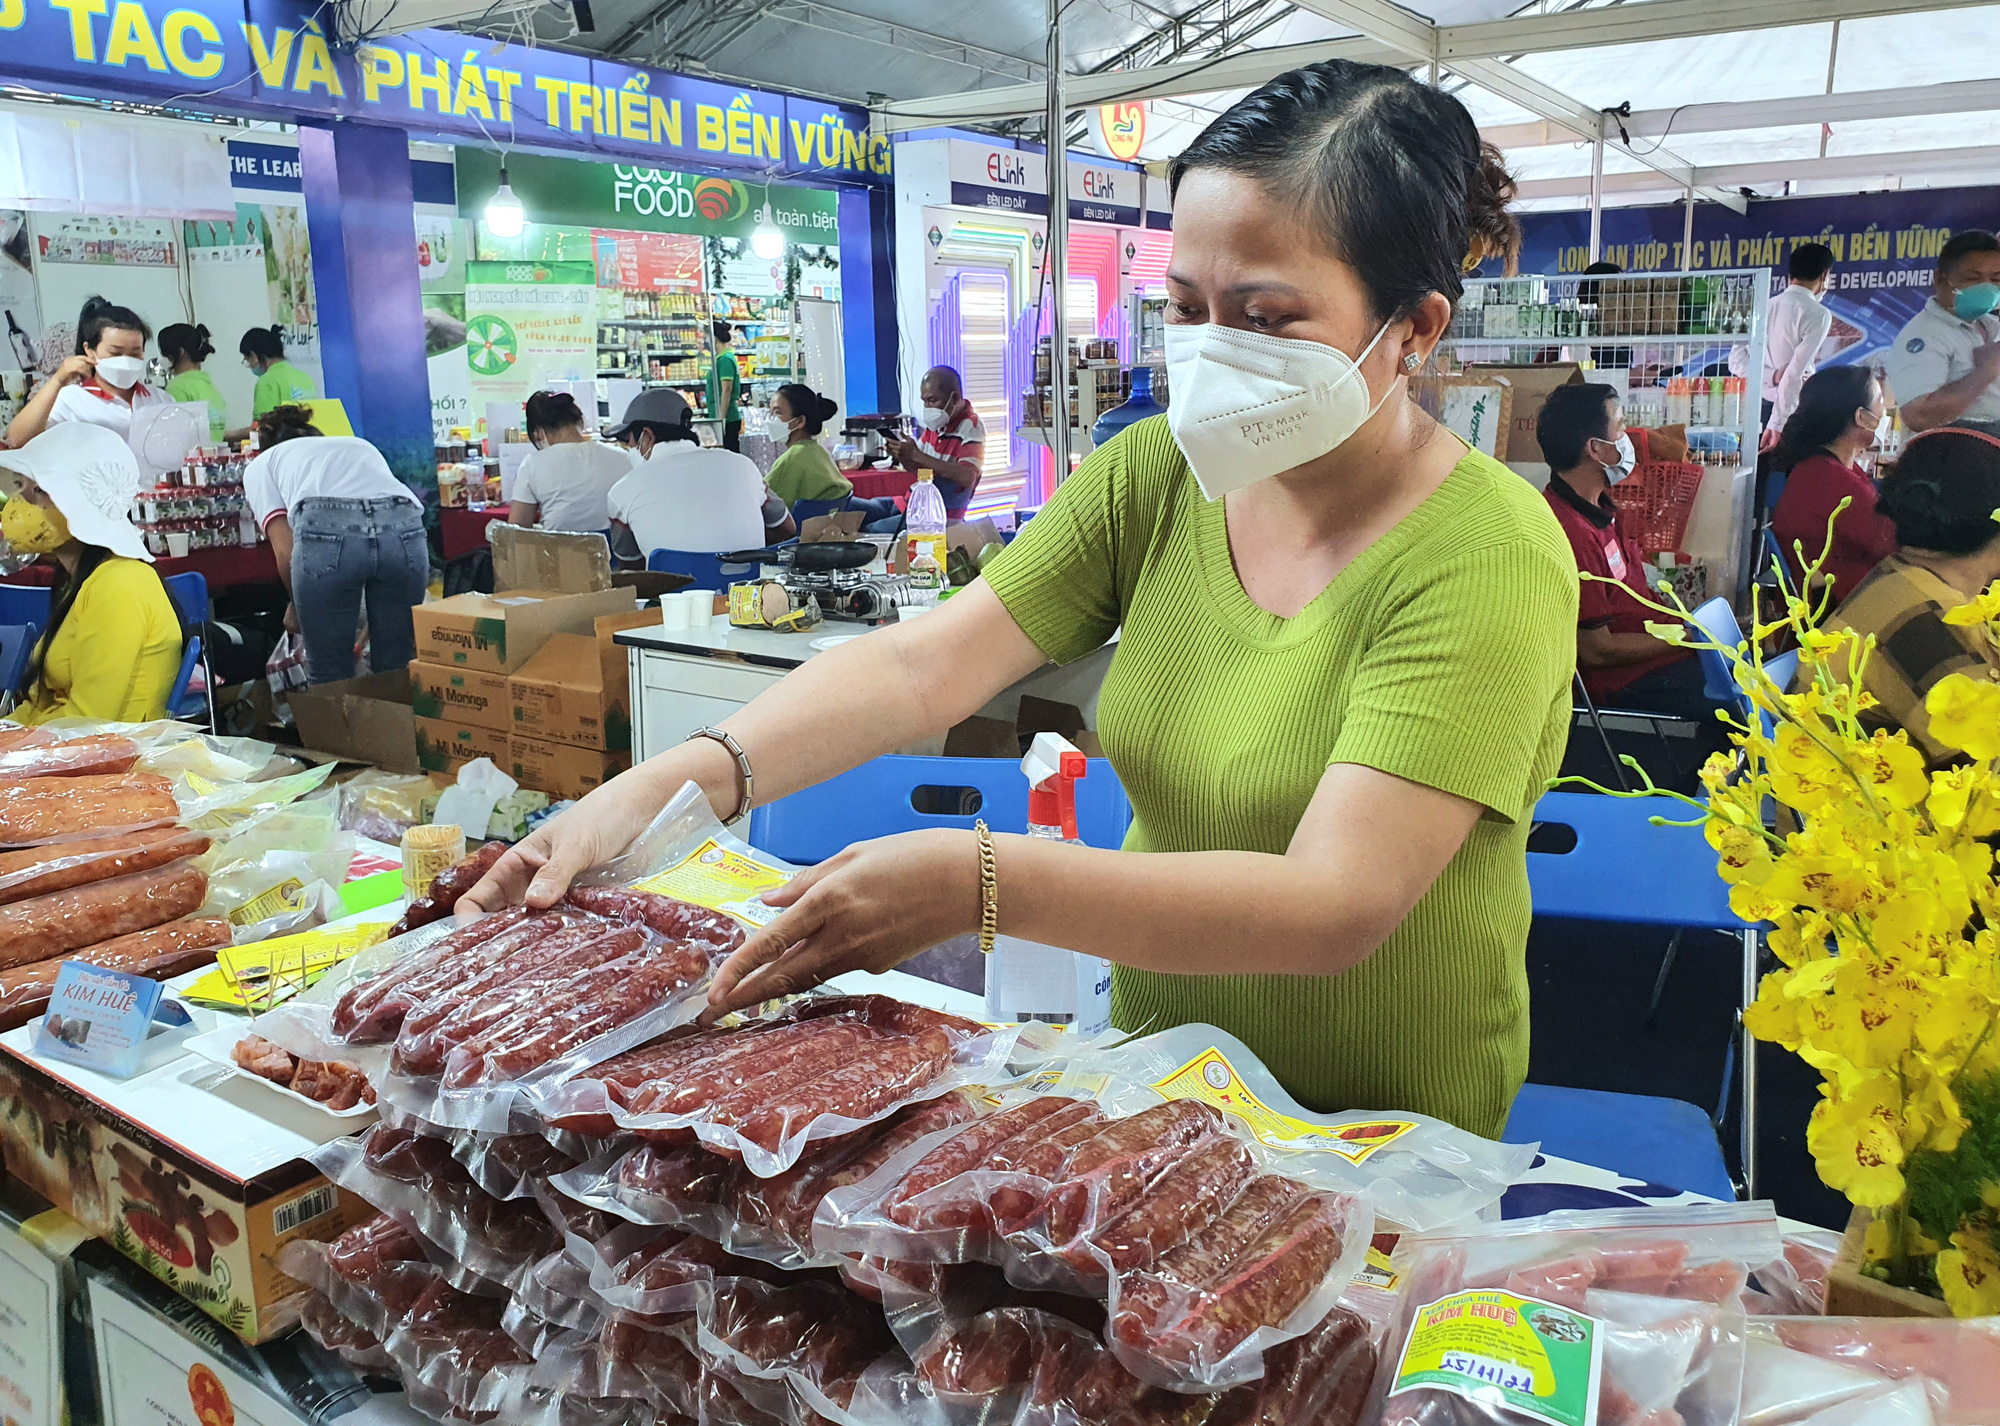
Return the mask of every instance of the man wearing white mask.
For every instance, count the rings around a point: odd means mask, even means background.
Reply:
[[[887,453],[907,471],[930,470],[950,517],[962,519],[980,480],[986,431],[979,417],[964,396],[962,377],[952,366],[937,366],[927,371],[920,385],[921,410],[916,438],[889,441]]]
[[[1200,1023],[1234,1034],[1306,1108],[1421,1111],[1497,1137],[1528,1065],[1526,833],[1567,738],[1578,579],[1559,525],[1533,487],[1423,414],[1408,387],[1448,328],[1468,270],[1515,247],[1511,180],[1460,100],[1395,68],[1331,60],[1280,75],[1220,115],[1172,165],[1174,252],[1166,280],[1172,406],[1093,451],[982,576],[932,612],[824,652],[722,722],[611,780],[504,856],[460,908],[553,903],[574,875],[626,846],[690,779],[725,818],[943,732],[1046,663],[1075,661],[1120,639],[1098,702],[1097,731],[1134,811],[1121,851],[963,829],[926,830],[857,843],[765,897],[780,913],[718,971],[708,1002],[717,1013],[858,968],[884,970],[961,932],[1015,935],[1113,962],[1113,1023],[1130,1030]]]
[[[74,420],[104,427],[125,438],[129,434],[134,413],[149,406],[174,403],[172,396],[144,384],[146,344],[152,333],[143,319],[130,310],[94,296],[86,301],[78,319],[76,350],[34,394],[6,430],[6,444],[19,448],[51,426]]]
[[[1593,577],[1581,583],[1575,659],[1592,700],[1707,720],[1714,705],[1705,697],[1703,673],[1693,651],[1664,642],[1646,631],[1644,623],[1661,619],[1634,596],[1649,597],[1644,554],[1625,530],[1610,489],[1631,475],[1636,459],[1615,387],[1601,384],[1569,384],[1552,390],[1537,419],[1537,438],[1552,471],[1544,496],[1568,538],[1578,571]]]

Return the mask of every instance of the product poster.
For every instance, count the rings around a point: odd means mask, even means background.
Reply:
[[[0,1415],[16,1426],[62,1426],[60,1334],[62,1317],[58,1265],[11,1228],[0,1228]]]
[[[40,356],[41,318],[31,260],[31,247],[26,214],[18,210],[0,209],[0,331],[4,331],[4,340],[0,340],[0,371],[33,370]]]
[[[274,321],[283,327],[287,359],[313,377],[316,385],[324,391],[311,254],[304,206],[266,204],[260,209],[260,234],[264,248],[266,278]]]
[[[417,255],[424,317],[427,363],[435,442],[445,444],[453,427],[474,428],[469,365],[466,350],[466,273],[471,256],[469,224],[451,217],[420,213],[416,215]]]
[[[132,267],[177,267],[179,254],[177,224],[172,220],[96,215],[66,215],[45,219],[38,236],[39,257],[44,262]]]
[[[552,379],[589,380],[595,379],[598,299],[594,264],[590,262],[474,262],[468,268],[466,296],[466,353],[472,410],[481,411],[494,401],[516,405]]]

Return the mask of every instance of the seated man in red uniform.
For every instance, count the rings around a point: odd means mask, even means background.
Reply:
[[[1697,719],[1718,730],[1699,661],[1691,650],[1669,644],[1646,632],[1645,622],[1665,619],[1639,602],[1648,590],[1644,557],[1623,528],[1610,489],[1631,474],[1635,459],[1616,389],[1604,384],[1570,384],[1553,389],[1538,418],[1537,437],[1552,472],[1545,496],[1569,539],[1580,572],[1597,577],[1581,582],[1577,662],[1593,702]]]

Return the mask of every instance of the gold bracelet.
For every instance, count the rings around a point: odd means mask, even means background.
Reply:
[[[997,910],[998,900],[996,859],[990,830],[984,820],[976,820],[974,828],[978,842],[981,883],[981,905],[979,949],[982,954],[992,954],[997,931]]]

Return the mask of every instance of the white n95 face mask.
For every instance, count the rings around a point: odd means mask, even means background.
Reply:
[[[101,358],[96,362],[95,372],[102,383],[118,390],[129,389],[143,379],[146,369],[146,364],[143,358],[124,356]]]
[[[1169,426],[1205,496],[1212,501],[1251,484],[1301,466],[1338,447],[1370,419],[1397,384],[1393,383],[1373,404],[1359,367],[1386,331],[1386,322],[1356,358],[1316,341],[1273,336],[1214,324],[1168,324],[1165,329],[1165,355],[1170,389]]]

